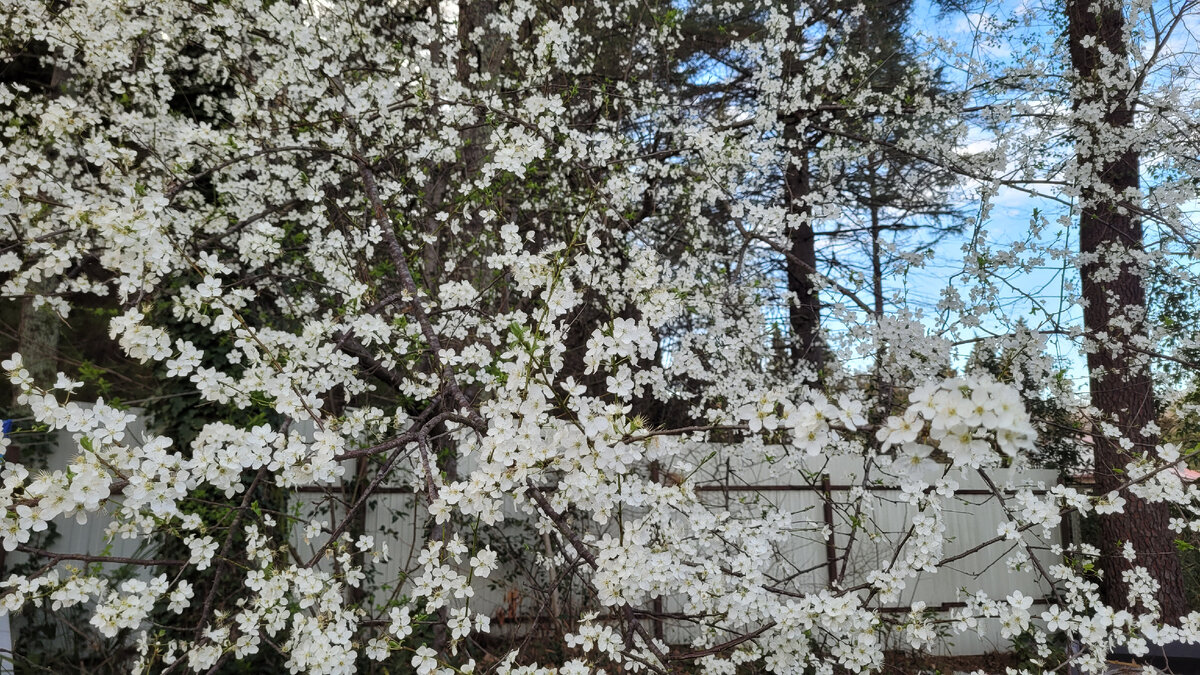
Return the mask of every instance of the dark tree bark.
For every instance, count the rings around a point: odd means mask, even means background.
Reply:
[[[1139,156],[1137,150],[1121,140],[1122,132],[1133,128],[1132,93],[1104,83],[1101,47],[1116,56],[1118,63],[1126,63],[1129,51],[1124,38],[1125,20],[1120,3],[1108,1],[1070,0],[1066,3],[1071,61],[1078,75],[1075,108],[1101,106],[1105,112],[1096,123],[1084,124],[1077,142],[1081,164],[1095,163],[1093,171],[1086,171],[1081,193],[1080,252],[1086,257],[1081,272],[1085,328],[1094,341],[1088,355],[1092,404],[1134,446],[1127,451],[1097,425],[1093,433],[1096,483],[1101,495],[1114,490],[1126,477],[1118,472],[1135,456],[1145,452],[1154,453],[1159,438],[1145,430],[1155,419],[1155,397],[1148,363],[1135,344],[1145,333],[1146,295],[1141,271],[1131,257],[1142,250],[1142,225],[1124,194],[1135,194],[1139,185]],[[1120,492],[1126,501],[1123,513],[1100,516],[1103,583],[1107,603],[1117,608],[1131,608],[1122,574],[1136,566],[1145,567],[1161,585],[1156,596],[1165,620],[1173,622],[1187,612],[1181,566],[1168,525],[1169,513],[1166,504],[1151,504],[1126,491]],[[1121,554],[1124,542],[1131,542],[1138,556],[1129,562]]]
[[[817,267],[815,240],[811,217],[811,205],[808,200],[811,192],[811,180],[808,157],[808,150],[799,134],[788,134],[798,147],[791,147],[791,157],[785,172],[785,197],[788,214],[794,220],[788,231],[789,254],[786,266],[788,289],[795,297],[795,303],[788,308],[791,333],[791,358],[794,366],[807,361],[820,376],[826,359],[825,347],[820,334],[820,301],[817,287],[813,280]]]

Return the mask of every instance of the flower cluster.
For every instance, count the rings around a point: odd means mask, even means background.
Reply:
[[[926,384],[914,390],[909,396],[911,403],[903,414],[890,416],[876,434],[883,450],[898,446],[911,459],[896,466],[922,468],[920,458],[928,454],[919,441],[926,440],[946,455],[954,467],[979,468],[998,464],[1002,456],[1016,456],[1023,450],[1031,449],[1036,438],[1036,433],[1018,391],[1011,386],[985,378],[956,378],[939,382]]]

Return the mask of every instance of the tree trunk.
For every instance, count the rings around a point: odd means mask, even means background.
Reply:
[[[808,201],[811,191],[808,151],[800,134],[787,133],[791,157],[785,172],[785,199],[790,222],[788,233],[789,254],[786,267],[788,291],[795,296],[789,311],[791,334],[791,354],[793,367],[805,362],[811,365],[819,379],[826,360],[824,344],[820,336],[820,303],[818,290],[812,278],[817,269],[814,233],[811,216],[811,206]]]
[[[881,205],[877,198],[876,181],[878,172],[876,155],[872,154],[869,164],[869,186],[868,205],[870,216],[871,255],[873,308],[876,321],[881,321],[884,314],[885,304],[883,282],[883,255],[881,238],[883,231],[880,217]],[[894,402],[894,391],[891,378],[884,373],[887,353],[886,346],[882,341],[876,350],[873,387],[876,397],[876,403],[867,418],[874,424],[882,423],[891,412]]]
[[[1079,78],[1075,92],[1075,108],[1098,106],[1105,112],[1096,123],[1083,123],[1077,142],[1080,163],[1092,169],[1082,171],[1080,230],[1081,273],[1085,329],[1093,341],[1088,354],[1092,405],[1119,431],[1116,437],[1103,433],[1098,423],[1093,429],[1096,484],[1102,495],[1114,490],[1125,478],[1121,470],[1133,457],[1145,452],[1154,453],[1159,438],[1145,429],[1155,420],[1156,406],[1148,363],[1135,346],[1145,333],[1146,295],[1140,268],[1131,255],[1142,251],[1142,226],[1125,195],[1136,195],[1139,184],[1139,155],[1122,136],[1135,124],[1128,91],[1113,82],[1119,74],[1103,67],[1100,47],[1115,55],[1117,64],[1127,64],[1128,52],[1121,4],[1110,1],[1069,0],[1066,5],[1071,60]],[[1181,567],[1168,524],[1168,506],[1148,503],[1126,491],[1120,492],[1126,503],[1123,513],[1100,516],[1103,583],[1106,600],[1112,607],[1133,609],[1122,574],[1135,567],[1145,567],[1160,583],[1156,596],[1165,621],[1174,622],[1187,611]],[[1137,557],[1130,562],[1121,555],[1125,541],[1133,545]],[[1134,445],[1126,451],[1119,440],[1128,439]]]

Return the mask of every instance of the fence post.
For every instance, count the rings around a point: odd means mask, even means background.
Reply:
[[[837,578],[837,570],[836,531],[835,527],[831,485],[829,474],[825,473],[822,477],[821,482],[824,504],[823,509],[825,526],[829,529],[830,534],[826,541],[825,549],[829,588],[833,588]]]
[[[656,596],[652,602],[652,611],[654,612],[653,625],[653,633],[655,638],[661,641],[665,641],[663,620],[664,604],[661,596]],[[660,465],[658,461],[654,461],[650,463],[650,477],[651,481],[657,483],[661,482]]]

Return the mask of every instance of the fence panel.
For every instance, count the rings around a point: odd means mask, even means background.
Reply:
[[[686,476],[704,504],[720,510],[785,512],[791,519],[793,536],[777,547],[768,573],[790,592],[816,592],[838,582],[844,588],[864,582],[866,572],[887,564],[918,511],[904,500],[898,485],[864,481],[864,459],[789,456],[783,448],[771,461],[750,461],[743,447],[696,443],[683,457],[691,462]],[[884,605],[876,599],[872,604],[886,612],[903,612],[917,600],[945,615],[961,601],[963,589],[981,590],[996,599],[1018,590],[1040,602],[1051,590],[1032,564],[1010,569],[1004,559],[1020,551],[1017,543],[1007,541],[967,555],[934,573],[924,573],[907,583],[899,600]],[[410,590],[406,573],[416,568],[416,559],[431,533],[422,497],[393,482],[366,504],[364,531],[375,538],[376,549],[386,543],[389,559],[366,566],[374,615],[378,616],[390,601]],[[979,476],[963,476],[955,499],[940,514],[948,538],[943,557],[967,551],[993,538],[1006,515]],[[493,629],[501,633],[516,627],[524,630],[548,610],[525,600],[532,594],[520,585],[521,576],[496,574],[491,582],[476,584],[471,610],[493,617]],[[84,526],[64,518],[57,523],[61,537],[48,548],[52,551],[138,557],[152,555],[148,541],[106,537],[109,519],[95,514]],[[291,507],[299,518],[290,543],[301,556],[311,556],[320,543],[304,541],[304,524],[313,519],[335,524],[345,512],[348,494],[331,500],[322,489],[312,488],[296,492]],[[516,536],[525,554],[546,553],[549,545],[509,502],[498,528],[481,536]],[[938,645],[935,651],[962,655],[1007,649],[995,621],[981,627],[981,636],[957,636]],[[1010,483],[1044,489],[1057,478],[1054,471],[1032,471],[1018,476],[1002,469],[989,472],[998,486]],[[51,470],[64,468],[79,448],[69,434],[61,433],[48,461]],[[670,643],[687,644],[694,638],[694,625],[668,621],[654,628]],[[1048,546],[1062,543],[1059,531],[1036,543],[1035,553],[1045,567],[1055,562]],[[680,611],[681,598],[662,598],[654,607],[665,612]],[[145,431],[141,416],[128,431],[136,439]],[[471,470],[471,461],[459,465],[463,476]],[[1035,541],[1037,532],[1029,531],[1025,541]],[[563,608],[579,599],[562,598]],[[754,450],[754,458],[773,454]],[[13,555],[10,560],[20,562],[25,556]],[[898,636],[891,647],[901,647]]]

